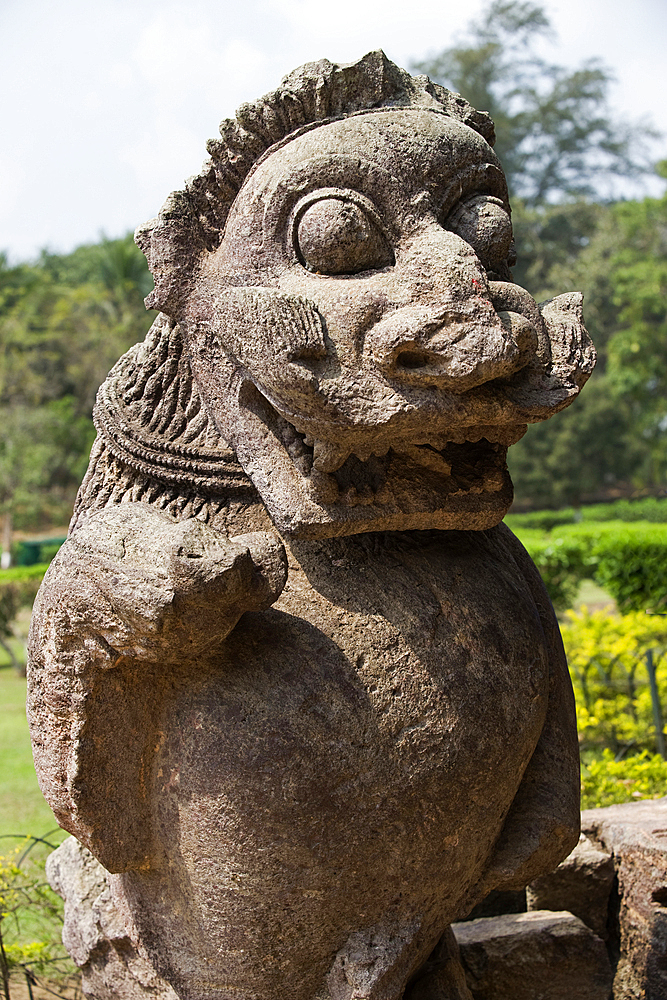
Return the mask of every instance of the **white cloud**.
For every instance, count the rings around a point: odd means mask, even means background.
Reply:
[[[135,80],[135,74],[132,67],[126,62],[113,63],[109,70],[108,77],[109,82],[115,87],[122,89],[126,89],[132,86]]]

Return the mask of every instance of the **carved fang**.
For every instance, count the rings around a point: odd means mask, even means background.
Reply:
[[[331,473],[340,468],[344,463],[351,453],[349,449],[325,441],[315,440],[313,446],[313,465],[319,472]]]

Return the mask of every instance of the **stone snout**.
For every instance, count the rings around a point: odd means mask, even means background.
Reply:
[[[509,423],[495,405],[483,420],[464,395],[492,380],[508,378],[534,360],[547,339],[536,302],[522,289],[507,296],[506,291],[516,287],[504,282],[489,282],[476,254],[458,236],[432,224],[396,256],[396,265],[367,276],[317,276],[300,267],[287,270],[274,285],[230,287],[211,277],[190,307],[187,324],[196,356],[195,367],[207,384],[250,381],[283,417],[317,438],[343,437],[391,425],[391,433],[411,437],[419,430],[424,407],[440,418],[439,434],[452,427],[454,410],[459,426],[487,423]]]
[[[434,308],[406,307],[388,315],[375,326],[366,342],[366,352],[383,375],[393,382],[409,385],[441,388],[460,394],[492,380],[509,376],[522,368],[534,357],[538,342],[537,330],[525,316],[508,313],[500,316],[483,302],[476,302],[466,309],[453,304]]]
[[[498,294],[505,282],[488,282],[486,273],[475,253],[460,237],[433,222],[399,254],[381,315],[364,339],[364,353],[388,379],[393,382],[436,387],[460,394],[494,379],[507,377],[526,365],[535,355],[541,323],[537,307],[531,297],[519,310],[507,311],[501,298],[502,313],[495,308],[494,291]]]

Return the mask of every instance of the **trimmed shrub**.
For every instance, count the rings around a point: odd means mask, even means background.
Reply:
[[[667,612],[667,526],[640,523],[629,525],[611,533],[597,543],[595,553],[596,563],[595,580],[613,596],[620,610]]]
[[[611,503],[588,505],[581,508],[580,515],[582,521],[600,521],[617,520],[626,522],[645,521],[653,523],[667,523],[667,499],[660,499],[653,497],[647,497],[635,500],[620,499]]]
[[[532,530],[522,530],[517,532],[517,536],[529,553],[538,568],[556,610],[563,610],[573,604],[581,580],[592,576],[594,564],[590,556],[589,547],[580,538],[567,536],[561,537]]]
[[[644,497],[635,500],[621,499],[612,502],[586,505],[579,508],[569,507],[556,510],[544,510],[519,513],[511,513],[504,519],[512,530],[535,529],[550,531],[557,526],[582,522],[597,522],[615,520],[627,522],[646,521],[652,523],[667,523],[667,498]]]
[[[31,607],[49,564],[36,564],[38,565],[13,567],[6,570],[0,570],[0,645],[8,655],[14,668],[21,671],[23,666],[18,661],[12,648],[8,641],[15,638],[14,626],[17,616],[22,609]]]
[[[579,582],[589,576],[614,597],[620,610],[627,611],[646,610],[667,611],[667,525],[645,522],[608,521],[562,525],[545,535],[535,531],[518,530],[517,534],[540,570],[555,607],[561,611],[571,603]]]
[[[575,523],[576,519],[576,513],[574,508],[570,507],[554,511],[548,510],[534,511],[507,515],[504,520],[508,527],[513,531],[517,532],[529,529],[536,529],[547,533],[559,525]]]

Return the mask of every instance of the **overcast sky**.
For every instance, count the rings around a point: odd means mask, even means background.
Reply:
[[[242,101],[259,97],[300,63],[325,56],[333,61],[350,61],[379,46],[400,66],[446,47],[485,4],[479,0],[331,0],[71,0],[0,0],[0,248],[8,251],[13,261],[30,258],[42,247],[64,252],[103,234],[117,236],[155,215],[168,193],[198,171],[205,156],[205,142]],[[557,41],[542,50],[550,60],[573,66],[600,56],[619,79],[611,94],[614,111],[627,118],[647,117],[667,135],[667,0],[547,0],[545,6],[557,33]],[[667,157],[667,139],[656,147],[656,158]]]

